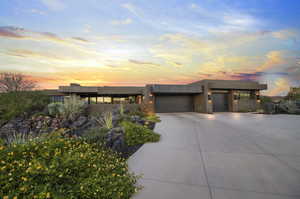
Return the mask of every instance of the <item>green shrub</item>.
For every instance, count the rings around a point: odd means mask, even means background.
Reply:
[[[62,115],[64,107],[63,103],[57,102],[52,102],[54,103],[50,103],[48,106],[48,109],[49,115],[53,116],[57,116]]]
[[[156,123],[161,122],[160,118],[158,118],[160,117],[154,114],[150,114],[152,115],[149,115],[145,117],[146,121],[152,122]]]
[[[83,112],[85,103],[83,103],[85,102],[78,97],[78,96],[73,95],[69,97],[64,99],[63,109],[62,110],[62,114],[63,118],[69,119],[73,119],[78,115]]]
[[[102,128],[96,127],[94,128],[88,129],[85,133],[84,131],[83,137],[85,140],[87,142],[91,144],[103,144],[105,140],[104,140],[107,133],[108,133],[109,129],[108,129],[104,127]]]
[[[73,119],[81,113],[83,112],[84,108],[84,101],[80,100],[81,99],[77,96],[73,95],[64,99],[64,103],[57,102],[55,103],[50,103],[48,106],[48,111],[51,116],[59,116],[65,119]]]
[[[26,91],[22,92],[16,92],[4,93],[0,93],[0,120],[9,120],[18,116],[24,113],[29,113],[37,111],[42,111],[50,101],[48,96],[43,93],[44,92],[38,91]]]
[[[29,199],[36,198],[50,198],[59,199],[78,198],[87,199],[91,198],[112,199],[128,199],[139,189],[135,186],[137,177],[129,173],[127,164],[125,160],[120,158],[112,152],[87,143],[81,139],[75,138],[65,138],[59,133],[54,133],[49,136],[36,141],[32,141],[22,144],[7,146],[0,145],[0,198],[13,198],[13,197]]]
[[[158,142],[160,139],[160,135],[145,127],[141,125],[133,123],[128,121],[125,121],[121,123],[121,126],[123,126],[125,130],[125,141],[127,145],[132,146],[134,145],[143,144],[147,142]]]

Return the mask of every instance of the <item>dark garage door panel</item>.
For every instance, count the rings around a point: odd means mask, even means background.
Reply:
[[[214,93],[212,94],[213,108],[213,112],[227,112],[229,110],[228,105],[228,94],[220,93]]]
[[[159,96],[155,96],[155,108],[156,112],[160,113],[167,112],[192,112],[193,110],[193,97],[190,95],[163,95]]]

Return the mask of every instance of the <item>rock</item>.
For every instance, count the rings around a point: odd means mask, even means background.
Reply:
[[[80,127],[87,122],[88,118],[87,120],[87,117],[83,116],[79,116],[81,117],[78,117],[78,119],[72,123],[70,127],[73,128],[79,128]]]

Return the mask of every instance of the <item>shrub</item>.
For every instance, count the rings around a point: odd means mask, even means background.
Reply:
[[[145,127],[141,125],[133,123],[128,121],[125,121],[121,123],[121,126],[124,127],[125,131],[125,141],[127,145],[131,146],[141,144],[143,144],[147,142],[158,142],[160,138],[160,135]]]
[[[150,114],[152,115],[149,115],[145,117],[146,121],[152,122],[156,123],[161,122],[160,118],[158,118],[160,117],[154,114]]]
[[[95,128],[91,128],[84,132],[83,137],[85,140],[87,142],[91,144],[103,144],[105,140],[104,140],[107,133],[108,133],[109,129],[105,128],[106,127],[102,128],[96,127]]]
[[[120,158],[112,152],[87,143],[81,139],[75,138],[65,138],[59,133],[54,133],[49,136],[36,141],[32,141],[22,144],[7,146],[0,145],[0,198],[11,198],[15,197],[20,198],[62,198],[66,199],[71,198],[78,198],[87,199],[91,198],[112,199],[129,199],[138,189],[135,185],[137,177],[129,173],[127,164],[125,160]]]
[[[83,103],[85,102],[78,97],[78,96],[73,95],[68,98],[65,98],[64,101],[62,113],[63,118],[69,119],[73,119],[78,115],[83,112],[85,103]]]
[[[48,96],[43,93],[44,92],[38,91],[26,91],[22,92],[16,92],[4,93],[0,93],[0,120],[9,120],[14,118],[24,113],[29,113],[37,111],[42,111],[50,101]]]
[[[61,115],[63,112],[64,107],[63,103],[57,102],[53,102],[55,103],[51,103],[48,105],[48,109],[49,115],[57,117],[55,116],[57,116]]]
[[[80,100],[78,96],[73,95],[69,97],[64,99],[64,103],[57,102],[55,103],[50,103],[48,106],[48,111],[50,115],[55,116],[59,116],[65,119],[69,119],[71,120],[73,119],[81,113],[83,112],[84,108],[84,101]]]
[[[112,114],[111,112],[108,112],[104,113],[103,117],[100,115],[96,116],[95,119],[99,124],[100,125],[108,129],[114,128],[113,127],[113,121]]]
[[[9,145],[18,144],[24,144],[29,141],[29,140],[33,138],[34,137],[30,134],[27,134],[14,132],[10,134],[6,137],[5,142],[5,144]]]

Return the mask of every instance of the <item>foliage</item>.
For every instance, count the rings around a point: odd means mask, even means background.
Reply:
[[[83,112],[84,108],[84,101],[79,98],[78,96],[73,95],[69,97],[64,99],[63,109],[62,114],[63,118],[69,119],[73,119],[79,114]]]
[[[63,114],[64,107],[63,103],[57,102],[52,102],[54,103],[50,103],[48,106],[48,109],[49,115],[54,116],[58,116],[62,114]]]
[[[28,142],[24,144],[20,144],[9,146],[0,145],[0,198],[52,198],[59,199],[78,198],[87,199],[91,198],[112,199],[128,199],[139,189],[135,186],[137,177],[129,173],[127,164],[125,160],[120,158],[112,152],[87,143],[84,140],[76,138],[64,138],[60,132],[56,132],[43,139]]]
[[[260,96],[261,104],[264,104],[272,102],[272,98],[268,96]]]
[[[150,114],[152,115],[149,115],[145,117],[146,121],[152,122],[156,123],[161,122],[160,118],[158,118],[160,117],[154,114]]]
[[[125,121],[121,123],[121,126],[124,127],[125,131],[125,142],[130,146],[141,144],[143,144],[147,142],[158,142],[160,139],[160,135],[145,127],[141,125],[133,123],[128,121]]]
[[[29,140],[33,138],[34,137],[30,134],[26,134],[14,132],[14,133],[9,134],[9,136],[7,136],[5,140],[5,144],[9,145],[20,144],[24,144],[29,141]]]
[[[26,91],[33,90],[36,86],[36,82],[27,78],[26,77],[25,75],[18,73],[7,73],[3,72],[5,73],[0,73],[0,91],[5,92],[13,92]]]
[[[102,116],[96,116],[95,119],[100,125],[108,129],[114,128],[113,127],[112,112],[105,112],[102,118]]]
[[[123,116],[124,114],[124,106],[121,102],[119,110],[120,111],[120,115]]]
[[[83,137],[85,140],[87,142],[91,144],[95,143],[96,144],[103,144],[105,140],[104,140],[107,133],[108,133],[109,129],[108,129],[104,127],[103,128],[95,127],[96,128],[91,128],[84,132]]]
[[[23,92],[16,92],[4,93],[0,93],[0,120],[9,120],[18,116],[26,112],[26,113],[30,113],[36,111],[40,111],[44,109],[49,102],[49,97],[42,92],[40,91],[25,91]]]
[[[81,113],[83,112],[84,108],[84,101],[80,100],[81,99],[77,96],[73,95],[69,97],[64,99],[64,103],[57,102],[55,103],[50,103],[48,106],[48,111],[50,115],[55,116],[60,116],[65,119],[73,119]]]

